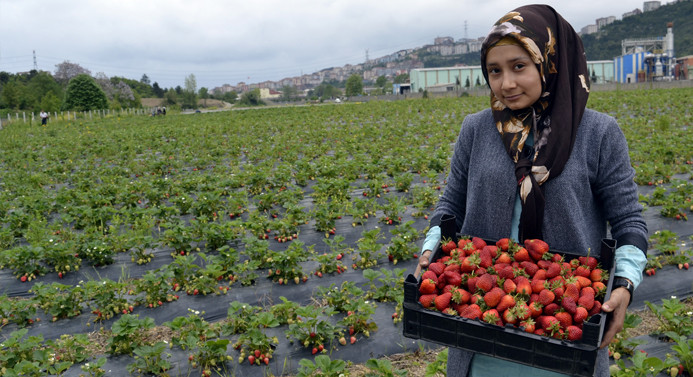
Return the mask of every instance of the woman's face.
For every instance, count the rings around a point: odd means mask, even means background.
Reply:
[[[488,52],[486,58],[486,65],[490,86],[496,98],[513,111],[529,107],[540,98],[542,91],[540,75],[538,70],[525,49],[517,45],[502,45],[491,48]]]

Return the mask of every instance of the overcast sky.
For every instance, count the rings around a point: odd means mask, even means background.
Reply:
[[[194,73],[198,87],[212,88],[224,84],[253,83],[296,76],[326,68],[365,62],[367,49],[371,59],[401,50],[431,44],[436,36],[477,38],[485,35],[495,21],[508,11],[528,3],[509,0],[248,0],[0,0],[0,70],[14,73],[32,70],[34,50],[38,69],[55,72],[55,65],[67,60],[90,70],[93,75],[102,72],[109,76],[121,76],[138,80],[146,73],[150,79],[165,88],[184,85],[185,77]],[[643,6],[643,0],[548,0],[551,5],[568,20],[577,31],[601,17],[612,16],[621,19],[622,14]]]

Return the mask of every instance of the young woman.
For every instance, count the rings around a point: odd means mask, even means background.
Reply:
[[[544,5],[528,5],[510,12],[495,24],[482,45],[481,66],[491,90],[490,108],[465,117],[453,154],[446,187],[432,216],[419,267],[428,267],[430,255],[440,239],[441,216],[455,216],[457,229],[462,234],[491,239],[510,237],[519,242],[534,238],[544,239],[553,249],[585,254],[599,252],[601,239],[609,237],[617,240],[615,276],[619,278],[602,310],[613,313],[605,331],[595,370],[596,376],[609,376],[607,346],[622,326],[633,289],[640,283],[646,259],[647,227],[642,217],[626,140],[614,118],[585,108],[589,92],[589,76],[581,40],[570,25],[551,7]],[[556,373],[452,348],[448,357],[448,376],[561,376]]]

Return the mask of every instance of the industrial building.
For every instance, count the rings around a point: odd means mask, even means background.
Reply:
[[[684,57],[679,59],[675,58],[673,24],[668,22],[666,36],[662,37],[633,39],[622,40],[622,54],[612,60],[587,61],[590,80],[593,84],[618,83],[632,83],[650,81],[665,81],[687,79],[691,78],[690,72],[693,68],[693,56]],[[411,92],[416,92],[426,90],[430,92],[446,92],[470,90],[476,87],[485,87],[486,83],[480,66],[465,66],[461,67],[433,68],[414,69],[410,71]]]

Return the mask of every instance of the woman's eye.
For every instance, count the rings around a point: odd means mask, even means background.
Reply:
[[[519,63],[515,65],[515,69],[519,70],[525,67],[525,64],[521,63]]]
[[[497,68],[491,68],[488,70],[490,74],[496,74],[500,72],[501,71]]]

